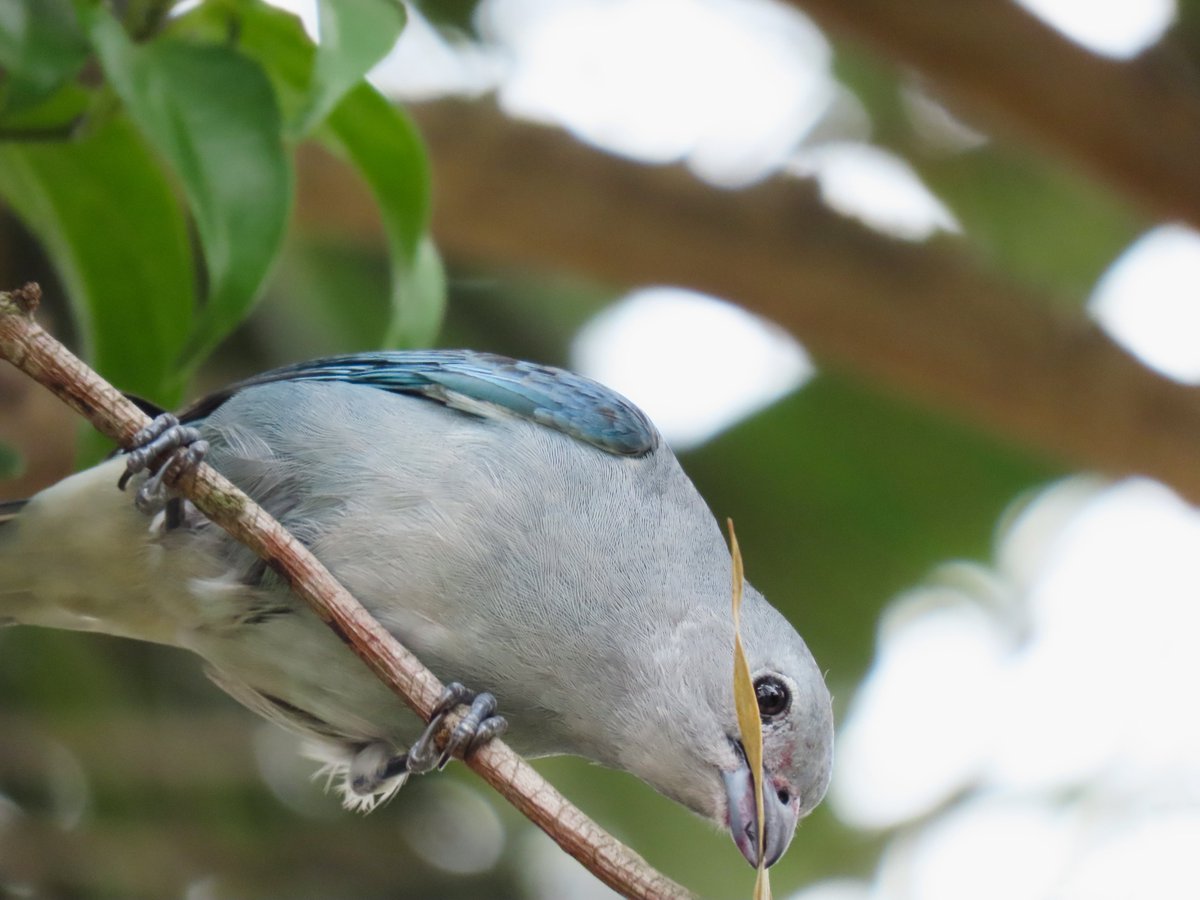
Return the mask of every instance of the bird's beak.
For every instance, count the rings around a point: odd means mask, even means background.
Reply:
[[[727,795],[729,830],[736,845],[751,866],[758,867],[758,827],[754,780],[743,753],[740,753],[740,768],[722,773]],[[792,840],[798,820],[798,805],[794,796],[789,798],[790,802],[783,802],[773,785],[771,775],[764,767],[764,820],[765,824],[763,850],[766,866],[771,866],[782,856]]]

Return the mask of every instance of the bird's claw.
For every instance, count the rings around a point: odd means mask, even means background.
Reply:
[[[494,715],[498,703],[491,693],[476,693],[455,682],[446,686],[426,728],[406,752],[390,756],[387,745],[381,743],[369,744],[359,749],[349,766],[347,784],[349,790],[357,799],[396,790],[410,774],[423,774],[444,768],[455,754],[466,756],[480,746],[504,733],[509,725],[503,717]],[[462,704],[470,704],[469,712],[455,727],[443,748],[439,750],[436,739],[447,714]]]
[[[135,498],[135,506],[144,513],[153,514],[161,510],[171,499],[169,486],[187,471],[195,468],[203,459],[209,447],[197,428],[180,424],[175,415],[163,412],[133,436],[131,448],[126,455],[126,468],[117,485],[123,491],[133,476],[142,471],[150,471],[150,475],[138,488]]]
[[[477,694],[456,682],[447,685],[425,730],[404,755],[406,771],[415,774],[423,774],[435,769],[442,770],[454,755],[466,756],[480,746],[504,733],[508,726],[504,718],[495,714],[498,702],[492,693],[482,692]],[[438,750],[435,739],[447,714],[461,704],[470,704],[470,710],[455,727],[442,749]]]

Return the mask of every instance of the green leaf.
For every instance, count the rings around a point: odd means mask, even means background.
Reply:
[[[403,5],[395,0],[319,0],[320,38],[313,67],[308,100],[302,114],[291,130],[295,137],[304,136],[325,119],[351,88],[358,84],[372,67],[391,50],[405,25],[406,17]]]
[[[388,346],[428,346],[437,335],[444,308],[445,283],[440,261],[427,235],[430,200],[430,176],[427,157],[418,133],[410,120],[369,85],[362,84],[348,95],[328,118],[327,143],[336,151],[348,157],[363,176],[379,206],[388,241],[392,272],[392,320],[386,339]]]
[[[302,233],[287,242],[275,281],[256,314],[255,343],[278,358],[304,358],[377,349],[392,317],[388,297],[390,273],[388,260],[378,247],[354,241],[343,241],[334,236]]]
[[[92,104],[92,94],[75,84],[68,84],[37,103],[0,111],[0,140],[23,140],[66,139],[70,137]]]
[[[419,242],[415,258],[409,266],[393,251],[390,256],[392,267],[391,320],[385,336],[384,346],[391,348],[431,347],[440,333],[446,305],[446,275],[441,257],[432,239],[427,235]]]
[[[131,44],[118,22],[100,8],[92,13],[89,30],[107,77],[147,140],[165,158],[184,188],[204,253],[208,282],[207,299],[183,354],[183,366],[190,369],[243,319],[256,299],[284,236],[292,195],[291,165],[281,138],[282,121],[271,85],[259,64],[230,48],[162,38],[141,46]]]
[[[231,39],[238,50],[261,65],[273,86],[285,120],[291,122],[300,118],[309,99],[309,89],[317,48],[308,36],[299,18],[293,14],[265,4],[240,0],[211,0],[170,23],[169,33],[195,42],[220,43]]]
[[[79,325],[85,352],[99,371],[119,387],[170,406],[179,400],[181,382],[175,363],[189,329],[195,304],[193,266],[183,212],[149,149],[126,118],[115,116],[77,141],[0,143],[0,194],[46,249],[67,290]]]
[[[405,115],[365,82],[350,90],[328,117],[317,138],[359,170],[378,203],[388,243],[392,274],[391,303],[393,312],[384,343],[388,346],[428,346],[438,334],[444,309],[445,281],[440,260],[427,235],[430,204],[430,175],[426,153],[417,131]],[[224,30],[237,34],[240,49],[262,63],[276,87],[285,109],[295,108],[308,87],[315,56],[313,45],[294,16],[267,6],[236,6],[232,0],[224,0],[181,19],[177,26],[193,34],[213,35]]]
[[[0,87],[0,111],[18,110],[38,102],[51,93],[79,71],[87,57],[89,49],[70,0],[0,0],[0,66],[6,71],[4,80]]]

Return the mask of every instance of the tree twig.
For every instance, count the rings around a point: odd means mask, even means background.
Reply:
[[[212,467],[204,463],[172,485],[208,517],[263,558],[354,652],[421,717],[427,721],[442,692],[442,683],[371,616],[297,539]],[[472,754],[466,762],[494,788],[608,886],[628,896],[643,898],[689,898],[691,893],[660,874],[575,807],[509,747],[496,739]],[[0,354],[88,419],[101,432],[123,445],[149,420],[144,413],[40,327],[32,317],[40,298],[39,286],[32,284],[11,292],[0,292]],[[449,717],[443,737],[458,719]]]

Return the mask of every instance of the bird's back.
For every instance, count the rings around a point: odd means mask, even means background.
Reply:
[[[648,624],[693,616],[727,574],[720,534],[710,514],[668,450],[636,457],[614,455],[519,417],[473,415],[413,397],[390,395],[356,385],[282,382],[248,389],[219,407],[201,427],[212,446],[208,459],[296,533],[371,612],[437,672],[496,689],[516,725],[528,718],[548,750],[570,750],[557,730],[577,736],[579,724],[562,721],[592,692],[596,706],[621,702],[611,683],[627,684],[646,648]],[[232,676],[240,654],[252,655],[253,626],[232,633],[204,632],[196,648]],[[242,548],[224,537],[215,551],[229,560],[228,578],[269,583],[272,577]],[[282,612],[255,624],[262,630],[294,626]],[[285,594],[269,593],[286,607],[293,604]]]

